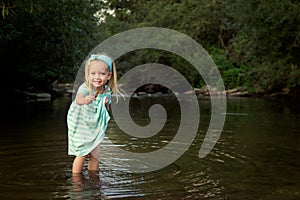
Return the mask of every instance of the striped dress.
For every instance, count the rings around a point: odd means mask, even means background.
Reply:
[[[68,137],[68,154],[78,156],[84,156],[88,154],[100,144],[104,138],[108,122],[111,119],[105,105],[105,99],[108,98],[110,104],[111,100],[111,93],[109,88],[106,92],[98,95],[92,103],[79,106],[74,100],[71,104],[67,115]],[[79,88],[77,94],[81,93],[88,96],[88,90],[86,85],[82,84]],[[95,93],[95,91],[92,92]]]

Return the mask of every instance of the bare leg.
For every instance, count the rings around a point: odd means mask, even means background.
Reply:
[[[88,170],[91,171],[99,171],[99,159],[98,161],[99,157],[100,149],[100,145],[98,145],[90,154],[90,156],[88,166]]]
[[[84,163],[86,159],[86,156],[78,156],[74,159],[73,164],[72,173],[81,173],[83,168]]]
[[[73,173],[72,175],[72,179],[73,191],[78,192],[83,191],[83,186],[84,186],[83,182],[84,184],[83,175],[80,173]]]
[[[98,159],[91,154],[90,157],[88,165],[88,170],[91,171],[99,171],[99,163]]]
[[[93,186],[96,186],[98,185],[99,187],[100,181],[99,175],[98,171],[88,171],[89,181],[92,183],[97,184]]]

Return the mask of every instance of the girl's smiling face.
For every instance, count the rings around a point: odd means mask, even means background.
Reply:
[[[92,60],[89,67],[89,80],[94,89],[101,89],[107,82],[111,77],[111,73],[108,68],[107,64],[100,60]]]

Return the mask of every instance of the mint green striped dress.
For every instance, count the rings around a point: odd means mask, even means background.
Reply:
[[[107,127],[108,121],[111,119],[105,105],[105,99],[108,98],[110,104],[111,100],[111,93],[109,88],[106,92],[98,95],[92,103],[84,105],[78,105],[74,100],[70,106],[67,116],[68,136],[68,154],[78,156],[84,156],[88,154],[101,143],[104,138]],[[88,95],[88,90],[86,85],[82,84],[79,88],[77,93],[83,93],[84,95]],[[92,92],[95,93],[95,91]]]

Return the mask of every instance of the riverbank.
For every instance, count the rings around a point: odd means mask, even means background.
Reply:
[[[205,86],[201,88],[195,88],[190,91],[182,91],[180,94],[188,95],[195,94],[199,97],[203,96],[218,95],[225,93],[228,98],[249,98],[253,97],[258,98],[285,99],[293,99],[300,100],[300,88],[294,89],[285,88],[280,91],[270,92],[251,92],[243,88],[237,88],[226,90],[222,92],[215,88],[209,86]],[[15,89],[6,96],[2,98],[2,102],[4,105],[8,103],[10,104],[34,102],[39,101],[50,101],[56,98],[65,96],[68,97],[72,97],[73,93],[75,92],[73,88],[73,84],[69,83],[54,83],[51,91],[24,91]],[[135,90],[133,97],[154,96],[165,96],[172,95],[172,92],[166,88],[159,85],[148,84]]]
[[[196,88],[192,91],[185,91],[181,93],[186,95],[195,93],[198,96],[203,96],[218,95],[225,92],[228,97],[262,97],[277,98],[288,97],[300,99],[300,88],[296,89],[283,88],[281,91],[269,92],[251,92],[243,88],[239,88],[229,89],[221,92],[216,88],[209,86],[205,86],[201,88]],[[171,91],[164,87],[159,85],[153,84],[147,84],[137,89],[134,93],[135,96],[142,96],[146,95],[150,96],[153,95],[157,96],[161,94],[166,95],[171,93]],[[52,94],[54,97],[59,96],[71,96],[75,92],[73,89],[73,84],[67,83],[61,84],[55,84],[53,88]]]

